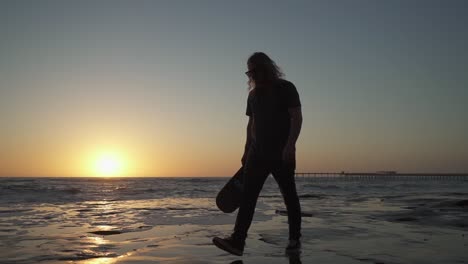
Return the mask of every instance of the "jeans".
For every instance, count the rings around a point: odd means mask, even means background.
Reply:
[[[248,159],[244,167],[244,190],[242,199],[237,216],[234,230],[233,237],[242,240],[246,239],[248,230],[252,221],[256,205],[260,192],[267,177],[271,173],[278,184],[284,200],[288,213],[289,235],[289,239],[299,239],[301,235],[301,210],[299,200],[296,189],[295,180],[294,176],[295,164],[286,164],[282,161],[252,159]]]

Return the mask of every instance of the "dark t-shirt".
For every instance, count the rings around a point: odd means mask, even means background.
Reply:
[[[290,115],[287,109],[301,106],[299,96],[295,86],[291,82],[284,80],[280,80],[272,86],[265,89],[255,89],[251,91],[248,98],[246,114],[254,118],[254,124],[253,141],[251,147],[257,156],[270,159],[281,159],[281,154],[289,136],[290,124]]]

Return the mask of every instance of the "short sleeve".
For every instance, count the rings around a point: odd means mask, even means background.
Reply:
[[[287,108],[291,108],[300,107],[301,105],[299,95],[296,88],[293,84],[289,82],[287,86],[286,84],[285,91],[285,105],[286,103]]]
[[[247,100],[247,102],[246,115],[248,116],[252,116],[252,110],[250,104],[250,93]]]

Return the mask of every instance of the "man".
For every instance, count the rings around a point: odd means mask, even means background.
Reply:
[[[288,211],[289,235],[289,243],[286,249],[289,253],[299,250],[301,246],[300,240],[301,234],[301,210],[295,184],[295,145],[301,129],[302,123],[301,105],[298,93],[295,87],[292,83],[281,78],[283,75],[275,62],[262,52],[257,52],[250,56],[247,62],[249,82],[250,88],[246,113],[249,117],[247,128],[247,138],[242,163],[244,167],[244,190],[235,225],[233,234],[226,238],[215,237],[212,242],[218,247],[232,254],[242,256],[248,231],[252,221],[258,197],[265,181],[269,174],[273,175],[278,184]]]

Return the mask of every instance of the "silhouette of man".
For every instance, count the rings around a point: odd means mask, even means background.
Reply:
[[[297,251],[301,248],[301,210],[294,177],[296,164],[295,153],[295,145],[300,133],[302,122],[302,116],[300,98],[294,85],[290,82],[282,79],[283,74],[275,62],[262,52],[256,52],[250,56],[247,62],[248,71],[246,73],[249,79],[248,83],[250,88],[246,113],[249,117],[247,128],[247,138],[242,163],[244,170],[244,188],[242,200],[239,208],[233,233],[227,238],[215,237],[212,242],[218,247],[232,254],[241,256],[243,253],[248,230],[251,224],[259,194],[267,177],[271,173],[278,184],[284,199],[288,214],[289,232],[289,242],[286,248],[287,253]]]

